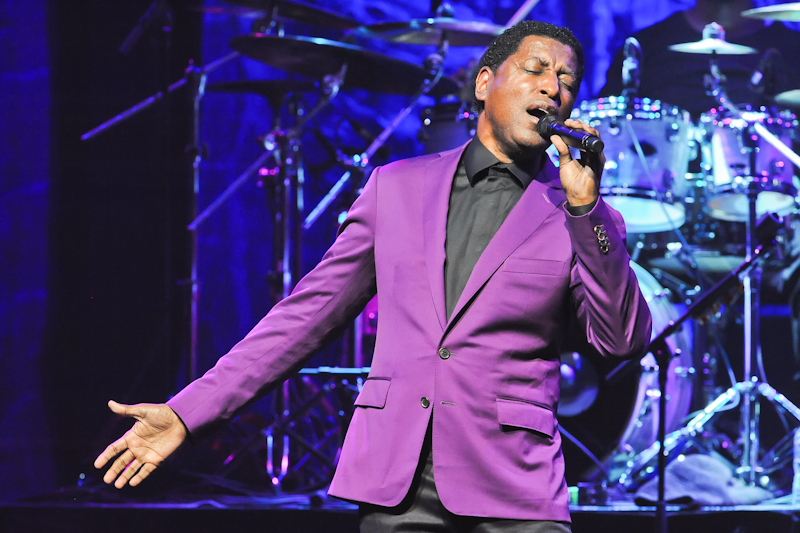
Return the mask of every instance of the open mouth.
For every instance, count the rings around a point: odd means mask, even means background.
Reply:
[[[538,123],[539,120],[544,117],[548,114],[546,110],[542,108],[531,108],[527,110],[527,113],[536,119],[534,123]]]

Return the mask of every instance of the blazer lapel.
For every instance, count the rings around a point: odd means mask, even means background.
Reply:
[[[452,182],[459,160],[468,143],[456,149],[441,153],[439,158],[433,160],[427,165],[424,183],[423,210],[423,226],[427,271],[434,307],[443,331],[447,322],[446,315],[444,278],[445,258],[445,246],[447,219]]]
[[[520,246],[565,199],[557,169],[546,155],[545,165],[539,177],[530,184],[479,258],[471,274],[445,329],[449,330],[475,295],[514,250]]]

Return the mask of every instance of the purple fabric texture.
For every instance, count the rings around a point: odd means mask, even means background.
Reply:
[[[464,148],[397,162],[376,169],[320,264],[209,372],[168,402],[193,433],[231,416],[241,407],[280,383],[360,312],[377,290],[380,317],[371,373],[358,399],[330,493],[338,497],[385,506],[398,505],[409,489],[431,415],[434,474],[443,505],[456,515],[569,521],[567,485],[555,413],[559,394],[559,341],[567,313],[577,313],[592,344],[604,355],[619,357],[641,354],[650,339],[651,315],[629,264],[623,219],[600,199],[590,213],[576,218],[567,213],[557,169],[548,161],[540,177],[529,186],[478,261],[449,321],[445,314],[444,271],[447,208],[452,179]],[[608,239],[607,253],[602,252],[595,228],[601,225]]]

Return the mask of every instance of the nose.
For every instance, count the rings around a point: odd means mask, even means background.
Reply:
[[[541,78],[541,83],[539,89],[541,94],[545,95],[552,100],[560,107],[560,87],[558,77],[555,72],[549,72]]]

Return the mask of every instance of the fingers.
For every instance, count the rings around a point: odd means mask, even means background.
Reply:
[[[128,412],[128,406],[124,404],[121,404],[112,400],[109,400],[108,405],[112,412],[119,415],[126,416]]]
[[[124,436],[108,446],[95,460],[94,464],[95,468],[101,468],[122,451],[128,448],[127,447]]]
[[[133,487],[137,486],[140,483],[151,473],[158,467],[150,463],[146,463],[140,468],[134,477],[130,480],[129,484]]]

